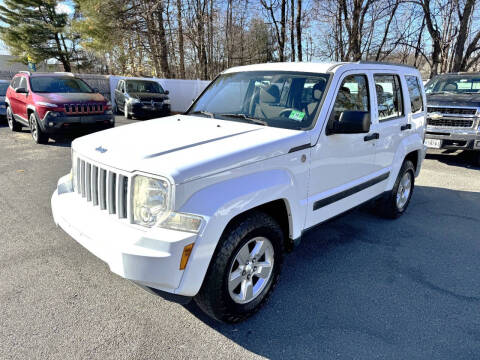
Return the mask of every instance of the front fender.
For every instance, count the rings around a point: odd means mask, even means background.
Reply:
[[[198,238],[179,287],[175,292],[183,295],[194,296],[200,289],[211,259],[220,238],[227,224],[237,215],[263,204],[280,199],[285,201],[289,218],[290,237],[299,236],[305,220],[305,209],[300,209],[301,204],[293,199],[298,199],[298,188],[294,177],[286,170],[276,169],[278,170],[268,170],[229,179],[206,187],[193,194],[180,209],[181,212],[204,215],[208,220],[203,232]]]

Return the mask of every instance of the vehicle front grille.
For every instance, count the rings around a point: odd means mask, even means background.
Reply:
[[[129,201],[128,197],[129,189],[129,177],[121,174],[101,167],[79,158],[77,158],[76,171],[76,182],[77,186],[76,190],[78,194],[88,202],[91,202],[93,206],[98,206],[100,210],[104,210],[111,214],[117,215],[120,218],[129,218]]]
[[[433,126],[448,127],[457,127],[468,128],[473,126],[473,120],[463,119],[445,118],[435,119],[427,118],[427,125]]]
[[[143,106],[144,105],[155,106],[160,106],[164,103],[162,102],[160,102],[156,101],[152,103],[152,101],[142,101]]]
[[[442,107],[438,107],[428,106],[427,108],[427,112],[430,113],[437,112],[435,113],[458,115],[475,115],[477,111],[477,109],[473,108],[456,108]]]
[[[104,106],[103,104],[93,103],[88,103],[86,104],[66,104],[64,105],[65,111],[67,114],[76,114],[80,115],[81,114],[102,113],[105,111]]]

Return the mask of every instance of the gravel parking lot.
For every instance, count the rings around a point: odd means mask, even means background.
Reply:
[[[281,281],[267,306],[252,319],[234,326],[215,323],[206,317],[192,304],[184,307],[153,296],[110,272],[107,266],[92,255],[54,225],[50,209],[50,197],[60,176],[68,173],[70,166],[70,148],[68,143],[35,145],[27,131],[12,134],[4,123],[0,127],[0,359],[145,359],[168,358],[240,358],[389,359],[479,359],[480,350],[480,168],[471,165],[468,154],[429,154],[417,183],[411,205],[406,215],[395,221],[379,219],[364,209],[358,209],[325,224],[307,235],[297,250],[287,257]],[[117,125],[133,122],[118,118]]]

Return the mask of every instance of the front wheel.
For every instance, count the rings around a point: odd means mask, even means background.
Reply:
[[[8,106],[7,109],[7,122],[9,127],[11,131],[17,132],[20,131],[22,126],[15,120],[10,106]]]
[[[31,113],[30,117],[29,118],[29,124],[32,137],[36,144],[46,144],[48,141],[49,137],[44,133],[39,125],[36,117],[34,113]]]
[[[282,265],[284,253],[284,234],[278,223],[270,216],[262,212],[253,212],[243,217],[227,228],[218,245],[201,289],[195,298],[196,303],[203,311],[216,320],[232,323],[243,321],[258,311],[265,303],[278,282]]]
[[[386,196],[381,204],[379,209],[377,209],[379,214],[383,217],[394,219],[400,217],[406,211],[412,196],[414,188],[415,172],[415,168],[413,164],[410,160],[405,160],[400,170],[393,188]]]

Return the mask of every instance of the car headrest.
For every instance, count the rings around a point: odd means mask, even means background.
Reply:
[[[325,87],[324,88],[324,83],[317,83],[313,86],[312,91],[312,95],[313,99],[317,101],[320,100],[321,97]]]
[[[347,93],[345,94],[350,94],[350,89],[347,87],[343,86],[340,88],[340,92]]]
[[[275,85],[271,85],[265,89],[262,88],[260,91],[260,102],[265,103],[278,103],[280,99],[280,93],[278,87]]]
[[[455,91],[459,88],[458,87],[456,83],[448,83],[444,86],[443,90],[448,91]]]
[[[384,91],[383,87],[379,84],[377,84],[375,85],[377,97],[379,103],[383,103],[384,95]]]

